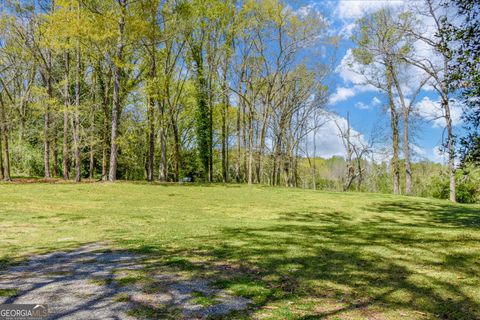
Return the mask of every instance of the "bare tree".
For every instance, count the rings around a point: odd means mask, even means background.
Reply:
[[[345,176],[343,191],[348,191],[355,179],[358,181],[357,186],[359,191],[363,180],[363,176],[365,169],[363,165],[366,156],[370,153],[372,148],[371,144],[363,142],[360,133],[353,134],[350,125],[349,115],[347,112],[346,127],[342,126],[339,120],[334,118],[334,122],[339,132],[346,154],[346,159],[347,168]]]

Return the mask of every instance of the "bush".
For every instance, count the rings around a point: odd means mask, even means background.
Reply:
[[[463,168],[457,172],[457,201],[463,203],[475,203],[480,202],[480,167],[474,167],[472,164]]]
[[[457,170],[456,176],[457,188],[457,201],[461,203],[475,203],[480,202],[480,168],[471,166],[468,166],[461,169]],[[433,197],[441,199],[449,199],[449,177],[445,174],[443,174],[434,178],[430,184]]]

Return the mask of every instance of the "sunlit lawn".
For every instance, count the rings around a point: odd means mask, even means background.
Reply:
[[[452,205],[445,201],[373,194],[316,192],[309,190],[238,186],[167,186],[129,183],[97,184],[0,184],[0,260],[4,268],[9,264],[21,261],[30,254],[75,248],[89,242],[106,242],[114,248],[128,249],[147,255],[146,265],[151,271],[172,270],[194,277],[212,277],[218,286],[252,299],[253,303],[247,313],[230,315],[231,318],[302,319],[480,319],[480,205]]]

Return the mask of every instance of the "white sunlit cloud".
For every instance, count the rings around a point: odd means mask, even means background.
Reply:
[[[355,107],[361,110],[366,110],[371,108],[370,106],[360,101],[356,103],[355,102]]]
[[[359,69],[359,65],[356,64],[353,54],[352,49],[349,48],[338,66],[336,67],[335,72],[339,74],[343,81],[347,83],[352,83],[358,85],[360,85],[365,82],[365,78],[361,73],[354,71]]]
[[[356,95],[356,90],[352,88],[342,87],[338,87],[335,92],[331,96],[329,100],[329,103],[333,105],[339,102],[347,100],[352,97]]]
[[[338,115],[332,113],[328,113],[324,116],[329,119],[321,127],[316,130],[316,157],[329,158],[333,156],[340,156],[345,157],[346,153],[340,131],[338,127],[345,131],[348,125],[346,119]],[[366,143],[364,136],[362,134],[351,127],[351,138],[354,144],[359,145],[365,145]],[[308,136],[309,146],[307,150],[310,156],[313,156],[313,131]]]
[[[442,128],[446,127],[446,123],[444,111],[441,105],[440,100],[432,100],[428,97],[425,97],[415,105],[415,109],[418,114],[427,121],[432,122],[433,127]],[[462,120],[461,121],[462,109],[461,104],[454,100],[450,102],[450,110],[452,121],[452,125],[455,126],[461,124]]]
[[[431,160],[438,163],[446,163],[447,159],[447,156],[440,146],[436,146],[432,148],[432,153]]]
[[[412,154],[413,157],[425,158],[427,155],[427,151],[423,148],[415,144],[410,144],[410,147]]]
[[[344,101],[355,96],[356,94],[361,92],[378,91],[378,89],[369,84],[365,84],[365,77],[357,71],[360,67],[358,64],[356,64],[353,58],[352,50],[348,49],[345,55],[342,59],[339,65],[336,67],[335,72],[340,76],[344,83],[353,85],[349,87],[343,86],[337,87],[336,91],[333,94],[330,98],[330,104],[334,104],[341,101]]]
[[[367,14],[375,11],[380,9],[384,7],[400,7],[406,5],[407,1],[403,0],[388,0],[366,1],[339,0],[336,11],[339,18],[344,20],[353,19],[358,19]]]
[[[371,103],[371,105],[375,107],[381,105],[381,100],[377,97],[373,97]]]

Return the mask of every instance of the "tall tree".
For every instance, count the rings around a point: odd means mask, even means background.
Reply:
[[[467,134],[461,138],[461,159],[463,164],[472,163],[476,165],[480,165],[480,101],[478,97],[480,96],[480,36],[480,0],[445,0],[444,4],[447,10],[452,10],[456,11],[456,15],[451,19],[443,19],[443,28],[441,32],[448,41],[449,50],[452,51],[452,60],[449,66],[449,72],[452,89],[458,91],[465,105],[463,117]]]
[[[450,40],[448,35],[445,31],[448,19],[439,2],[432,0],[425,0],[425,3],[418,8],[418,13],[432,20],[433,33],[425,34],[425,26],[417,28],[423,24],[418,24],[410,29],[409,33],[432,50],[434,57],[420,55],[403,57],[407,62],[417,67],[426,73],[432,80],[430,83],[440,97],[442,110],[446,125],[447,136],[445,146],[448,157],[448,167],[450,183],[449,188],[449,197],[452,202],[456,202],[456,181],[455,174],[456,170],[455,163],[455,137],[453,129],[451,106],[450,105],[452,92],[451,87],[451,76],[449,71],[449,67],[452,57],[452,53],[449,46]]]
[[[365,77],[367,83],[376,87],[385,92],[388,98],[388,105],[390,112],[390,119],[392,135],[392,142],[393,156],[391,161],[393,177],[393,193],[400,194],[399,134],[399,113],[394,100],[394,87],[398,85],[397,68],[399,61],[399,56],[409,47],[404,41],[404,33],[398,31],[396,24],[392,19],[392,13],[387,9],[382,9],[358,21],[358,32],[352,38],[356,44],[353,54],[356,61],[364,66],[361,70]]]

